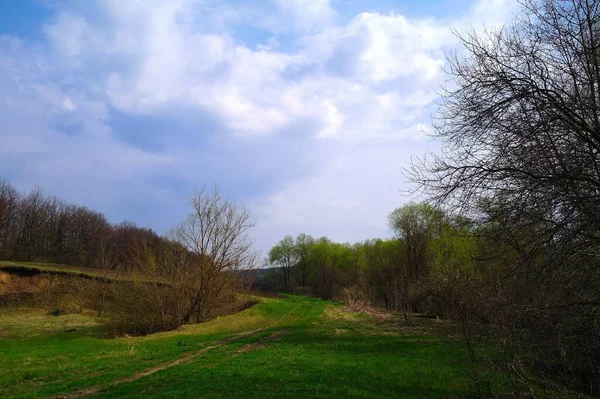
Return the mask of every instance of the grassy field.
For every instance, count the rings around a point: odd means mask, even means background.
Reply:
[[[389,397],[417,398],[464,397],[471,393],[469,381],[459,368],[464,358],[464,349],[455,339],[433,332],[435,327],[404,329],[389,322],[376,322],[369,316],[345,311],[340,305],[309,298],[292,296],[288,298],[261,298],[258,304],[242,312],[197,325],[190,325],[176,331],[141,337],[107,338],[97,320],[90,314],[51,316],[41,309],[16,309],[0,313],[0,397],[30,398],[35,397],[86,397],[217,398],[226,397],[245,398],[354,397],[358,398]]]

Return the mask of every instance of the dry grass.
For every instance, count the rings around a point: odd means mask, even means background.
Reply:
[[[99,278],[113,281],[118,280],[128,281],[132,278],[127,273],[114,271],[107,271],[98,269],[82,268],[58,264],[47,263],[27,262],[0,261],[0,270],[20,272],[18,271],[29,272],[33,272],[50,274],[74,276],[88,278]]]
[[[15,308],[0,311],[0,339],[14,339],[31,338],[39,336],[84,330],[94,329],[100,326],[100,320],[95,316],[95,312],[91,311],[86,311],[79,314],[72,314],[62,315],[58,317],[50,314],[48,309],[32,308]]]

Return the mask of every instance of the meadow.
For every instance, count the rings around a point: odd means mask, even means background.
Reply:
[[[220,317],[202,324],[186,325],[174,331],[139,337],[110,337],[93,312],[53,316],[43,309],[21,308],[0,311],[0,397],[13,398],[57,397],[69,398],[90,397],[96,398],[131,397],[162,398],[191,397],[216,398],[226,397],[245,398],[317,398],[340,397],[369,398],[385,397],[424,398],[468,397],[472,392],[472,385],[464,369],[466,359],[464,345],[438,320],[415,319],[411,327],[402,326],[395,317],[350,312],[340,304],[299,296],[288,296],[279,298],[256,297],[258,304],[239,313]]]

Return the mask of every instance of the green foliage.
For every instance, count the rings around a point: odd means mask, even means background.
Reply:
[[[287,235],[279,242],[269,251],[269,261],[270,263],[280,267],[290,267],[294,265],[297,261],[297,252],[294,241],[293,236]]]
[[[269,260],[270,264],[279,268],[281,272],[281,279],[284,291],[289,291],[294,285],[294,278],[293,273],[299,259],[299,252],[295,244],[292,236],[287,235],[269,251]]]
[[[470,222],[462,218],[454,218],[453,220],[449,220],[442,224],[439,229],[439,233],[430,243],[430,257],[433,272],[444,273],[460,272],[465,273],[474,272],[475,264],[474,260],[478,250],[478,240],[471,228]]]
[[[443,222],[445,217],[444,212],[440,209],[433,206],[425,202],[419,203],[409,202],[409,203],[392,211],[388,217],[388,222],[389,226],[397,236],[406,240],[417,235],[432,235],[436,234]]]
[[[384,240],[376,239],[354,244],[336,243],[325,237],[318,239],[302,234],[295,239],[288,235],[274,246],[269,253],[270,264],[279,267],[286,291],[294,291],[295,283],[301,281],[301,292],[327,299],[345,300],[350,291],[353,298],[359,297],[373,305],[385,307],[391,310],[401,310],[406,314],[411,311],[429,311],[423,305],[429,280],[434,272],[438,277],[445,273],[474,271],[474,260],[478,244],[468,219],[446,215],[444,211],[426,203],[410,203],[391,212],[387,220],[396,237]]]

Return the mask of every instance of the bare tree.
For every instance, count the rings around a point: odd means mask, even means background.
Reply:
[[[95,288],[107,290],[107,294],[99,291],[95,291],[94,305],[97,310],[104,309],[107,323],[115,332],[141,335],[159,331],[167,331],[179,327],[184,323],[186,315],[189,310],[190,297],[187,289],[189,282],[187,271],[189,270],[188,253],[185,249],[177,245],[154,245],[150,242],[143,241],[132,248],[131,259],[133,263],[132,271],[126,280],[111,282],[103,286],[102,281],[97,280],[98,284]]]
[[[600,338],[600,273],[600,137],[600,0],[522,0],[523,9],[511,26],[477,35],[473,33],[460,38],[464,50],[449,60],[449,72],[453,87],[446,92],[435,125],[434,137],[444,144],[442,152],[415,164],[410,172],[413,178],[436,199],[460,207],[467,213],[478,217],[481,227],[478,231],[489,236],[489,242],[502,249],[494,263],[495,280],[490,280],[490,301],[494,301],[492,319],[503,321],[509,331],[536,331],[535,344],[526,345],[513,343],[512,347],[528,348],[537,355],[538,363],[565,376],[563,380],[596,393],[600,388]]]
[[[19,197],[17,191],[6,181],[0,178],[0,257],[5,258],[12,256],[14,235],[17,223],[17,209]]]
[[[216,187],[211,190],[205,188],[195,193],[191,200],[193,211],[180,226],[172,230],[171,238],[185,247],[192,255],[191,264],[188,274],[188,285],[186,289],[191,299],[189,307],[184,317],[187,322],[195,317],[196,321],[206,320],[211,314],[224,294],[231,294],[239,279],[238,270],[252,267],[258,258],[252,250],[252,243],[247,233],[254,225],[249,213],[245,208],[224,198]]]
[[[104,312],[106,304],[112,293],[112,286],[106,283],[110,278],[110,273],[114,271],[116,267],[116,254],[114,244],[110,236],[101,237],[99,248],[99,258],[98,262],[100,267],[100,278],[93,279],[90,289],[95,302],[94,307],[97,311],[97,316],[100,317]]]

